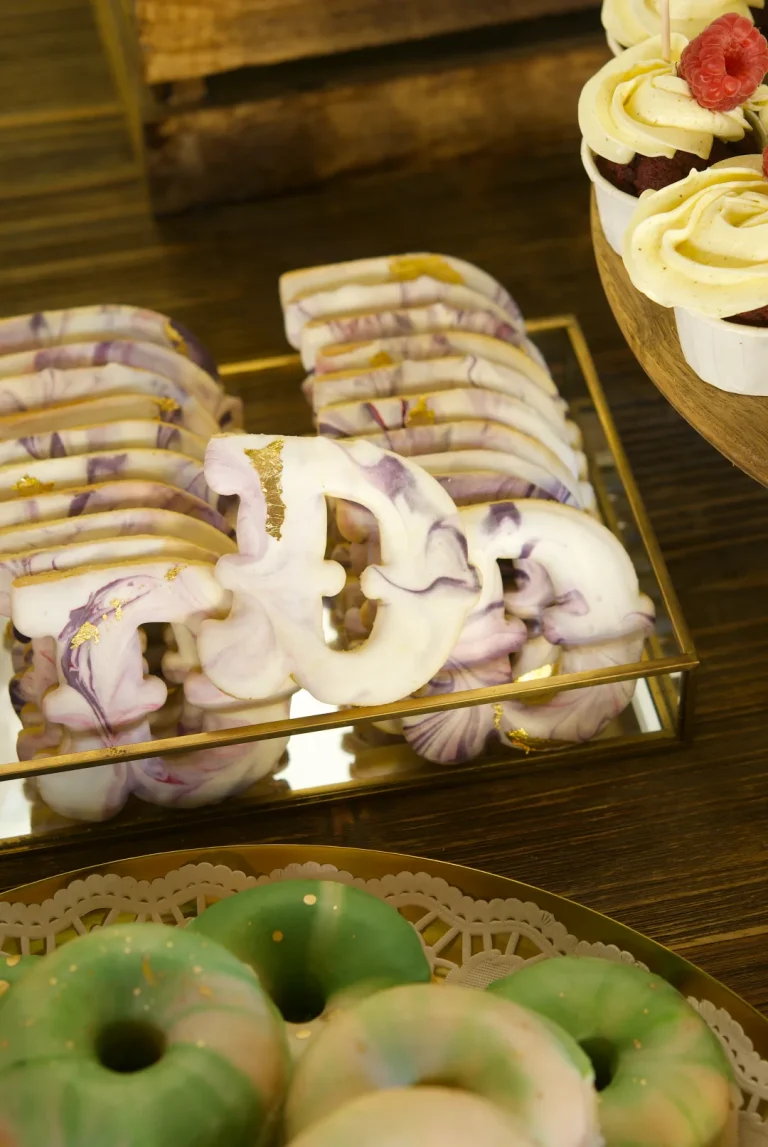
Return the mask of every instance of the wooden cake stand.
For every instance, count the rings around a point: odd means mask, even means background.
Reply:
[[[621,259],[608,245],[600,224],[593,191],[591,205],[591,226],[596,261],[604,290],[617,322],[629,346],[647,375],[670,403],[708,442],[751,477],[768,487],[768,398],[729,394],[701,381],[684,360],[680,347],[673,311],[655,304],[633,287]]]

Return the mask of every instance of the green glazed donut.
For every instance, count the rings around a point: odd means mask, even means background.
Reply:
[[[15,986],[0,1014],[0,1143],[12,1147],[215,1147],[256,1147],[270,1141],[291,1067],[281,1019],[251,971],[215,942],[161,925],[139,924],[106,928],[77,939],[45,957]]]
[[[417,1147],[536,1147],[535,1141],[524,1134],[505,1113],[490,1103],[468,1093],[445,1088],[420,1087],[368,1094],[353,1101],[313,1126],[291,1142],[290,1147]]]
[[[564,1031],[529,1010],[466,987],[418,984],[395,987],[368,998],[333,1019],[297,1063],[286,1103],[284,1120],[289,1144],[297,1136],[306,1135],[311,1144],[311,1130],[366,1095],[427,1087],[445,1087],[477,1097],[491,1105],[508,1122],[539,1147],[603,1147],[598,1128],[598,1102],[590,1060]],[[464,1140],[465,1145],[475,1147],[475,1139]]]
[[[11,990],[26,977],[28,973],[40,960],[41,956],[5,955],[0,953],[0,1010],[9,999]]]
[[[262,885],[242,892],[209,907],[188,925],[187,931],[202,934],[219,942],[254,970],[286,1020],[293,1055],[302,1054],[308,1039],[322,1029],[330,1013],[384,988],[403,983],[429,982],[432,974],[420,938],[410,924],[392,906],[357,888],[331,881],[297,880]]]
[[[637,967],[596,958],[560,957],[531,964],[489,986],[487,993],[525,1006],[555,1022],[571,1034],[592,1057],[601,1094],[600,1120],[607,1147],[729,1147],[736,1142],[735,1090],[730,1066],[720,1041],[694,1009],[668,982]]]

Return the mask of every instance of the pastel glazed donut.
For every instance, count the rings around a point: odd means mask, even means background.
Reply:
[[[333,1019],[297,1064],[285,1108],[285,1123],[289,1141],[351,1102],[371,1093],[428,1085],[468,1092],[492,1104],[539,1147],[598,1147],[601,1143],[597,1122],[597,1099],[590,1062],[572,1038],[527,1010],[472,989],[438,985],[408,985],[380,992]]]
[[[360,889],[329,881],[300,880],[262,885],[213,904],[189,924],[188,930],[216,940],[254,970],[286,1020],[291,1048],[295,1056],[304,1052],[310,1037],[316,1037],[331,1014],[365,996],[397,984],[428,982],[432,973],[417,932],[393,907]]]
[[[54,1144],[101,1147],[107,1142],[130,1147],[221,1147],[255,1147],[270,1141],[287,1080],[289,1060],[280,1018],[252,971],[213,941],[161,925],[143,924],[112,927],[85,935],[49,954],[15,986],[2,1010],[2,1038],[0,1042],[0,1143],[21,1147],[47,1147]]]
[[[633,966],[595,958],[561,957],[534,963],[491,985],[487,991],[494,996],[523,1005],[561,1026],[592,1056],[601,1093],[600,1120],[607,1147],[732,1147],[737,1143],[733,1077],[728,1060],[715,1034],[681,995],[665,980]]]
[[[534,1142],[513,1126],[511,1120],[495,1106],[473,1095],[444,1088],[417,1088],[373,1093],[354,1100],[292,1140],[291,1147],[407,1147],[465,1147],[469,1144],[480,1144],[484,1147],[534,1147]]]

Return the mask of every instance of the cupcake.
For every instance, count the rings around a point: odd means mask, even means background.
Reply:
[[[681,346],[686,361],[702,380],[730,392],[768,396],[768,180],[763,169],[767,162],[756,155],[691,174],[679,183],[642,197],[631,220],[625,240],[624,261],[633,284],[656,303],[674,309]]]
[[[700,170],[737,155],[760,152],[761,115],[768,106],[768,89],[760,84],[768,70],[768,42],[745,18],[729,15],[715,22],[690,44],[680,33],[671,36],[671,60],[664,60],[660,36],[653,37],[612,60],[585,84],[579,103],[579,122],[583,136],[582,159],[596,190],[598,209],[605,236],[616,253],[622,252],[624,234],[638,197],[647,190],[658,190],[682,179],[692,170]]]
[[[624,49],[635,46],[661,32],[661,0],[603,0],[601,17],[609,45],[616,56]],[[762,29],[768,24],[768,13],[765,9],[765,0],[675,0],[671,5],[671,27],[673,32],[681,34],[690,40],[700,34],[710,23],[727,13],[734,13],[750,20]]]

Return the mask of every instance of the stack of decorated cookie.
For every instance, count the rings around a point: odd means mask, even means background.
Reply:
[[[23,727],[18,739],[19,758],[79,750],[252,722],[241,702],[212,690],[199,675],[193,630],[197,610],[227,612],[227,595],[213,582],[213,566],[221,555],[235,550],[230,502],[209,490],[202,467],[207,442],[218,430],[241,427],[241,402],[222,391],[212,359],[188,332],[160,314],[125,306],[103,306],[18,317],[0,323],[0,613],[11,618],[11,589],[14,593],[11,697]],[[39,778],[43,799],[65,815],[100,819],[121,807],[130,791],[156,803],[196,804],[215,799],[250,783],[281,755],[283,742],[261,746],[259,759],[242,749],[166,761],[158,758],[130,766]],[[121,648],[104,639],[138,598],[145,602],[141,639],[144,653],[171,686],[167,699],[157,693],[166,687],[157,677],[152,698],[142,701],[124,686],[126,664],[142,652],[132,647],[127,622]],[[81,595],[73,615],[55,619],[76,586]],[[154,635],[151,585],[159,596],[175,600],[158,610]],[[72,629],[62,655],[51,635]],[[84,598],[80,583],[85,576],[93,582]],[[162,624],[176,619],[164,635]]]
[[[339,440],[364,441],[412,458],[452,494],[471,558],[482,572],[483,590],[447,663],[422,692],[445,693],[638,661],[652,616],[650,602],[635,610],[638,580],[619,541],[595,520],[595,501],[578,432],[512,297],[491,276],[464,261],[444,256],[419,254],[314,268],[284,275],[280,287],[288,340],[300,351],[308,376],[304,385],[319,434]],[[536,706],[507,702],[416,717],[388,729],[402,732],[420,754],[443,764],[473,758],[496,736],[527,748],[550,742],[591,739],[631,701],[634,682],[561,693]],[[336,545],[331,555],[348,567],[347,581],[333,608],[349,647],[366,638],[374,623],[377,605],[362,594],[360,572],[381,558],[377,528],[371,514],[348,502],[335,503]],[[497,560],[514,558],[503,581]]]

